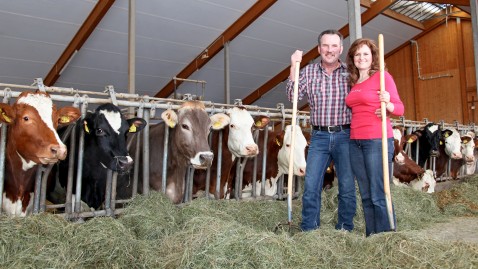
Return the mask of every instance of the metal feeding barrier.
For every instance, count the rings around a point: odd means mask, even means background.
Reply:
[[[105,86],[106,92],[84,91],[71,88],[51,87],[44,86],[41,80],[37,80],[34,86],[0,83],[0,94],[4,103],[8,103],[19,96],[21,92],[40,90],[47,92],[57,106],[70,105],[80,108],[83,119],[90,107],[106,103],[113,103],[122,108],[133,108],[136,112],[137,117],[141,117],[148,123],[137,141],[136,151],[132,155],[133,159],[143,158],[143,167],[136,161],[132,173],[132,198],[139,192],[146,196],[149,192],[149,128],[150,124],[161,120],[158,112],[169,109],[177,110],[189,97],[184,100],[165,98],[158,98],[133,94],[117,93],[112,86]],[[108,173],[104,205],[101,209],[85,211],[81,201],[81,195],[72,195],[76,193],[81,193],[82,187],[81,180],[75,180],[77,185],[73,186],[74,178],[81,179],[83,161],[84,133],[72,127],[61,137],[65,141],[68,136],[74,141],[78,136],[80,141],[79,147],[75,149],[75,143],[71,142],[68,149],[70,155],[79,155],[76,171],[75,169],[74,158],[70,158],[67,182],[65,193],[64,202],[57,204],[48,204],[46,200],[47,180],[53,165],[47,166],[39,166],[36,178],[33,205],[33,213],[39,213],[52,210],[60,212],[59,214],[70,220],[78,220],[98,216],[112,216],[122,213],[124,205],[133,199],[117,199],[116,189],[118,174],[112,171]],[[285,129],[285,125],[292,122],[293,114],[291,109],[286,109],[284,105],[279,103],[276,108],[272,108],[244,105],[237,99],[233,105],[203,101],[208,114],[227,113],[228,109],[241,104],[252,116],[266,116],[270,118],[269,128],[255,131],[254,138],[257,144],[260,132],[264,132],[264,141],[268,140],[268,129],[273,128]],[[237,168],[234,198],[238,200],[251,199],[266,199],[264,190],[266,182],[265,173],[258,179],[257,172],[259,165],[265,172],[267,164],[267,142],[261,150],[264,155],[262,163],[257,162],[257,157],[253,158],[253,182],[260,180],[260,195],[256,195],[256,184],[252,184],[252,195],[248,198],[242,198],[242,187],[244,165],[245,159]],[[294,176],[293,182],[284,187],[284,176],[278,182],[278,191],[274,198],[282,200],[285,193],[291,188],[295,198],[299,196],[301,178]],[[5,152],[7,129],[6,124],[2,124],[0,142],[0,190],[3,194],[5,165]],[[206,197],[219,197],[222,158],[220,149],[218,155],[213,157],[218,158],[216,183],[214,193],[209,193],[209,186],[212,182],[209,171],[206,177]],[[407,134],[426,125],[429,121],[425,119],[421,121],[412,121],[401,118],[392,120],[392,126],[403,126]],[[195,171],[191,167],[188,171],[185,181],[185,194],[183,202],[188,202],[195,198],[193,191],[193,178]],[[451,123],[439,122],[443,128],[451,127],[463,134],[469,131],[477,131],[475,125],[462,125],[457,122]],[[298,124],[306,132],[310,131],[308,112],[298,111],[296,119]],[[167,178],[167,160],[168,134],[169,128],[165,126],[164,152],[164,162],[158,165],[162,165],[162,179]],[[142,189],[138,190],[139,173],[142,169]],[[219,148],[228,146],[222,143],[222,131],[219,132]],[[165,193],[167,181],[163,180],[161,189]],[[140,140],[144,141],[140,149]],[[2,202],[3,196],[0,196],[0,205]]]

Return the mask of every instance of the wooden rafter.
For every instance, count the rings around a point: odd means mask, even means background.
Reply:
[[[54,85],[60,76],[61,71],[66,65],[74,53],[80,49],[96,27],[113,4],[116,0],[99,0],[84,22],[63,52],[57,61],[52,68],[48,73],[44,80],[44,84],[48,86]]]
[[[236,37],[266,11],[270,7],[278,0],[259,0],[237,20],[207,47],[209,57],[203,59],[202,57],[203,51],[175,77],[182,78],[187,78],[197,70],[203,66],[218,53],[223,49],[225,43],[232,40]],[[155,97],[165,98],[171,95],[174,90],[174,81],[172,80],[155,95]],[[179,85],[181,81],[177,81],[177,85]]]
[[[285,80],[289,76],[290,72],[290,65],[287,67],[274,77],[261,86],[242,100],[243,104],[248,105],[253,103],[259,99],[265,94],[278,84]],[[380,14],[390,6],[396,2],[396,0],[378,0],[370,6],[368,10],[362,13],[361,17],[361,21],[362,25],[367,23]],[[310,51],[303,55],[301,64],[301,68],[311,61],[319,56],[319,53],[317,47],[313,47]],[[349,25],[347,24],[338,31],[341,32],[344,38],[349,36]]]

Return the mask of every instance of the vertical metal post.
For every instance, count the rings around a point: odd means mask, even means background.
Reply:
[[[225,104],[230,104],[230,99],[231,101],[230,94],[230,65],[229,48],[230,43],[229,41],[224,44],[224,72],[225,92]]]
[[[143,147],[142,151],[143,161],[143,195],[148,195],[149,193],[149,182],[150,172],[149,168],[150,166],[149,145],[149,131],[150,123],[149,125],[150,117],[150,110],[145,108],[143,114],[144,113],[143,118],[146,122],[146,124],[142,132],[143,132]]]
[[[135,49],[136,27],[136,22],[135,18],[136,12],[136,0],[129,0],[128,27],[128,92],[131,94],[135,94]],[[128,112],[130,115],[134,115],[134,107],[129,107]]]
[[[76,186],[75,197],[75,210],[73,210],[77,213],[81,212],[81,202],[82,180],[83,159],[84,155],[84,140],[85,134],[84,127],[78,129],[80,130],[80,135],[78,149],[78,161]],[[86,115],[86,111],[88,106],[88,102],[86,101],[87,97],[85,97],[85,101],[83,103],[81,107],[81,121],[83,121]],[[81,125],[84,122],[80,122]]]
[[[0,143],[0,155],[0,213],[2,213],[3,195],[5,176],[5,156],[6,148],[7,132],[7,128],[6,124],[2,124],[0,130],[1,134]],[[4,89],[4,94],[3,103],[8,103],[11,96],[11,92],[9,88]]]
[[[362,37],[361,24],[361,17],[360,0],[347,0],[348,4],[348,18],[349,22],[350,38],[350,43],[351,43],[357,39]]]

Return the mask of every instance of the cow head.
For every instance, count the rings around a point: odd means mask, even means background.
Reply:
[[[251,157],[256,156],[259,152],[258,146],[254,141],[252,134],[252,129],[254,125],[254,120],[250,114],[245,108],[240,106],[238,106],[228,109],[227,113],[230,118],[229,128],[228,147],[230,151],[234,157]]]
[[[428,169],[420,176],[421,177],[410,182],[410,186],[414,189],[420,191],[428,193],[433,193],[436,185],[436,181],[434,175],[433,176],[433,171]]]
[[[430,123],[426,125],[424,129],[425,133],[424,137],[426,142],[424,143],[428,143],[430,148],[429,152],[430,156],[438,156],[439,154],[439,148],[442,138],[442,133],[443,132],[439,131],[439,126],[435,124],[431,123]]]
[[[128,133],[135,133],[140,131],[146,126],[146,120],[139,118],[134,118],[126,120],[117,106],[107,103],[97,107],[94,113],[87,113],[83,121],[83,126],[85,133],[85,142],[90,146],[84,150],[89,151],[97,157],[103,167],[121,173],[125,173],[132,167],[133,161],[128,152],[126,140]]]
[[[300,176],[304,176],[306,169],[305,150],[307,143],[305,136],[304,136],[300,127],[296,126],[295,142],[294,147],[294,151],[292,152],[293,160],[293,171],[294,175]],[[278,154],[278,160],[279,168],[284,174],[288,174],[289,170],[289,160],[291,152],[290,146],[292,142],[292,126],[288,125],[283,132],[276,137],[276,143],[281,147]]]
[[[455,129],[451,128],[450,128],[443,131],[442,132],[442,141],[445,145],[445,152],[450,158],[455,159],[462,159],[461,146],[461,142],[462,142],[461,138],[459,134]]]
[[[184,156],[189,164],[193,165],[194,169],[205,169],[211,165],[214,155],[211,151],[207,139],[211,128],[215,130],[223,129],[230,121],[230,117],[222,113],[215,114],[209,117],[205,110],[204,104],[199,101],[189,101],[182,104],[176,113],[172,110],[167,110],[163,112],[161,116],[167,125],[175,131],[171,134],[175,137],[171,140],[174,141],[178,156]]]
[[[48,94],[44,92],[36,91],[38,92],[25,92],[21,93],[16,101],[12,106],[2,103],[0,105],[0,121],[8,125],[8,138],[7,147],[14,150],[22,160],[23,166],[23,170],[27,170],[37,164],[51,164],[66,158],[67,150],[66,146],[63,144],[56,131],[58,124],[66,125],[75,122],[80,116],[80,112],[77,108],[71,107],[56,108]]]
[[[476,146],[474,141],[475,135],[473,132],[467,132],[465,135],[461,136],[461,151],[464,158],[467,163],[472,163],[475,161],[474,152]]]

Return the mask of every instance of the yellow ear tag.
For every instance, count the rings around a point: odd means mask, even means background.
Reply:
[[[329,174],[333,172],[332,171],[330,167],[327,167],[326,172],[327,173]]]
[[[468,140],[464,140],[463,143],[466,144],[468,143]]]
[[[60,118],[60,123],[69,123],[70,122],[70,118],[67,116],[63,116],[61,117]]]
[[[1,112],[2,116],[7,123],[10,123],[11,121],[11,120],[2,109]]]
[[[410,138],[407,142],[408,143],[412,143],[414,141]]]
[[[443,145],[443,143],[444,142],[440,141],[440,145]]]
[[[276,143],[280,148],[281,144],[280,141],[276,138],[275,143],[276,141]]]
[[[447,133],[445,133],[445,138],[448,138],[449,136],[449,134]]]
[[[130,126],[129,131],[131,133],[135,133],[137,131],[136,124],[135,126],[134,124]]]
[[[221,127],[221,123],[218,121],[217,121],[213,124],[213,128],[216,129],[217,129]]]
[[[256,120],[255,126],[259,127],[263,124],[262,123],[259,119],[257,122]]]
[[[88,122],[84,121],[84,128],[85,132],[90,133],[89,129],[87,125],[87,123]]]

